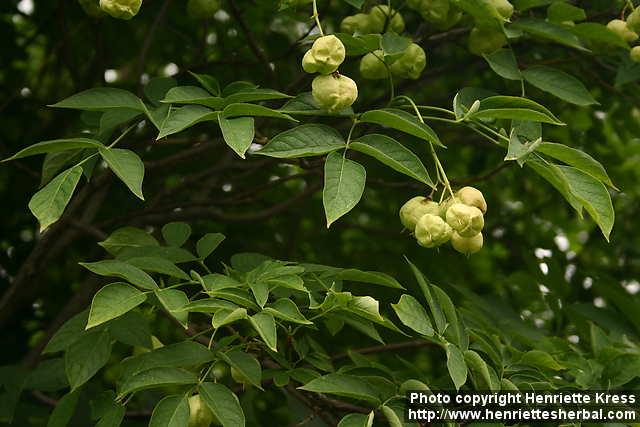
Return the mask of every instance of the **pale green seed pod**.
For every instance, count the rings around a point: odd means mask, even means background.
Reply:
[[[482,212],[478,208],[460,203],[452,204],[446,212],[446,221],[451,227],[454,230],[463,237],[471,237],[481,232],[484,226],[484,220]]]
[[[622,20],[618,19],[614,19],[607,24],[607,28],[617,34],[627,42],[633,42],[638,39],[638,34],[633,31],[628,27],[626,22]]]
[[[320,107],[332,113],[337,113],[351,106],[356,101],[358,94],[357,84],[351,79],[343,75],[320,75],[315,78],[312,83],[312,95],[314,99]]]
[[[99,0],[78,0],[79,4],[87,15],[96,18],[104,17],[105,14],[100,7]]]
[[[420,218],[426,214],[439,215],[440,211],[439,205],[437,203],[430,200],[425,197],[420,196],[416,196],[407,201],[400,209],[399,214],[401,223],[404,227],[412,232],[414,232],[417,223]]]
[[[633,62],[640,62],[640,46],[634,46],[630,51],[630,57]]]
[[[390,65],[391,72],[395,77],[407,79],[418,79],[426,66],[426,53],[419,45],[412,43],[405,51],[402,56]]]
[[[428,248],[432,248],[444,244],[451,238],[453,231],[451,227],[439,216],[430,214],[424,214],[418,221],[415,228],[415,236],[419,245]]]
[[[483,246],[483,237],[482,233],[479,233],[474,236],[469,238],[460,236],[457,232],[453,231],[451,238],[452,245],[455,250],[468,256],[479,251]]]
[[[187,4],[187,13],[190,18],[198,20],[204,20],[212,18],[221,8],[221,0],[189,0]]]
[[[475,188],[470,186],[466,186],[456,191],[456,196],[460,201],[462,203],[469,206],[473,206],[477,208],[484,214],[487,212],[487,204],[483,196],[482,192]]]
[[[370,34],[370,15],[362,13],[358,13],[358,14],[344,18],[340,24],[340,28],[341,32],[349,34],[359,33],[360,34]]]
[[[372,79],[372,80],[388,78],[388,70],[382,59],[383,55],[382,50],[376,50],[365,55],[361,58],[359,70],[362,76],[366,79]]]
[[[195,395],[191,396],[188,400],[190,414],[189,418],[188,427],[209,427],[215,420],[216,424],[217,422],[214,415],[211,411],[202,400],[200,395]]]
[[[514,8],[512,4],[507,0],[491,0],[491,4],[492,4],[504,19],[510,19],[514,12]]]
[[[456,197],[450,197],[442,201],[439,205],[439,210],[440,208],[439,215],[444,219],[446,219],[446,213],[449,208],[450,207],[454,204],[459,203],[461,203],[459,199]]]
[[[372,8],[369,14],[370,20],[369,22],[370,26],[369,30],[373,33],[382,33],[385,29],[385,23],[387,31],[392,31],[399,34],[403,32],[405,28],[404,18],[395,10],[390,8],[386,5],[379,5]]]
[[[330,74],[336,71],[345,59],[346,54],[346,50],[342,42],[335,35],[328,35],[316,39],[311,48],[304,56],[302,62],[303,69],[308,73]]]
[[[470,52],[477,55],[490,54],[501,48],[508,43],[506,37],[502,31],[489,28],[484,28],[474,27],[470,33],[468,41],[468,45]]]
[[[640,7],[637,7],[632,13],[627,16],[626,23],[628,29],[636,33],[640,32]]]
[[[138,12],[142,4],[142,0],[100,0],[100,8],[105,12],[111,16],[118,19],[129,20],[133,18]]]

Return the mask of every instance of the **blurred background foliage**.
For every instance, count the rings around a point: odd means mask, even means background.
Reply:
[[[285,163],[253,157],[241,161],[223,144],[217,126],[203,124],[167,140],[155,142],[155,132],[147,123],[128,137],[125,146],[140,153],[146,163],[145,204],[133,198],[117,180],[94,177],[59,228],[39,237],[36,221],[25,206],[40,183],[41,159],[31,158],[0,167],[1,220],[0,225],[0,340],[2,364],[19,363],[29,357],[50,328],[84,307],[97,286],[76,263],[106,256],[96,243],[120,226],[133,225],[157,232],[166,221],[185,220],[192,224],[195,236],[214,231],[227,235],[212,265],[229,259],[232,254],[245,251],[265,253],[275,258],[382,271],[398,278],[408,289],[416,289],[402,255],[409,257],[434,282],[450,290],[454,301],[484,310],[515,314],[543,335],[562,338],[578,346],[589,337],[588,321],[594,320],[638,342],[637,315],[640,268],[638,205],[640,198],[640,152],[639,67],[630,65],[624,52],[604,50],[584,53],[557,46],[520,40],[513,47],[521,65],[551,64],[576,76],[587,85],[600,105],[587,108],[570,105],[530,87],[526,94],[557,114],[569,126],[545,129],[545,139],[582,149],[603,163],[620,192],[612,194],[617,219],[609,244],[590,219],[580,219],[556,191],[529,169],[503,162],[504,152],[464,128],[433,124],[448,149],[439,151],[448,174],[457,185],[470,184],[482,189],[488,204],[485,248],[469,259],[445,247],[435,251],[421,248],[402,230],[397,213],[404,200],[427,191],[385,167],[362,158],[368,172],[368,188],[356,209],[329,229],[325,227],[320,191],[321,165],[310,161]],[[277,1],[228,1],[212,20],[197,22],[187,17],[183,0],[145,0],[139,15],[132,21],[89,18],[74,0],[5,0],[0,3],[0,158],[35,142],[64,136],[75,136],[91,126],[92,117],[45,107],[80,90],[101,85],[119,87],[141,94],[143,83],[156,76],[171,76],[183,84],[194,84],[188,71],[211,74],[223,83],[246,80],[289,93],[307,91],[312,77],[301,72],[300,59],[306,48],[300,42],[310,30],[309,7],[280,11]],[[420,80],[403,82],[398,89],[423,103],[449,108],[456,92],[466,86],[483,87],[503,94],[520,95],[520,84],[499,79],[482,58],[467,54],[465,25],[445,33],[425,25],[417,14],[401,8],[410,34],[427,50],[428,66]],[[387,87],[358,78],[358,61],[346,61],[343,72],[359,81],[360,96],[355,111],[385,102]],[[579,2],[588,11],[590,21],[606,23],[620,12],[622,1],[595,0]],[[327,33],[337,28],[341,18],[355,11],[347,2],[319,1]],[[270,138],[287,127],[286,123],[264,120],[257,124],[258,138]],[[428,355],[402,354],[429,370]],[[427,150],[405,136],[404,140],[427,162]],[[48,408],[26,402],[32,417],[48,412]],[[264,411],[276,395],[256,397]],[[267,69],[254,50],[254,43],[273,66]],[[351,123],[330,122],[345,132]],[[467,290],[484,297],[461,298]],[[345,334],[344,348],[355,343]]]

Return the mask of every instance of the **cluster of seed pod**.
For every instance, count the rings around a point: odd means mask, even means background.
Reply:
[[[620,19],[616,19],[612,20],[607,24],[607,28],[618,35],[621,38],[628,43],[633,43],[638,41],[639,37],[638,33],[640,33],[640,7],[635,9],[627,16],[626,20]],[[630,51],[630,59],[635,62],[640,62],[640,46],[635,46]]]
[[[463,187],[451,197],[439,203],[422,196],[413,197],[400,208],[400,219],[404,227],[412,232],[419,245],[429,248],[437,247],[450,241],[455,250],[469,256],[483,247],[483,239],[482,230],[484,226],[484,215],[487,210],[487,204],[481,192],[473,187]]]

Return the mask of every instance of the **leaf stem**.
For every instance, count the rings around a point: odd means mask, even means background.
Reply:
[[[325,35],[323,30],[321,24],[319,17],[316,0],[313,0],[313,18],[315,19],[320,35],[323,36]]]

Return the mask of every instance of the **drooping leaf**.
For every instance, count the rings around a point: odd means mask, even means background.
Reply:
[[[203,106],[195,105],[187,105],[176,109],[172,109],[160,127],[159,133],[156,139],[158,140],[170,135],[180,132],[199,123],[209,121],[217,121],[219,113]]]
[[[426,311],[420,303],[415,298],[407,294],[403,294],[397,304],[390,304],[395,312],[404,325],[425,336],[433,336],[434,331]]]
[[[448,342],[445,347],[447,359],[447,367],[451,378],[456,389],[459,390],[461,386],[465,384],[467,377],[467,368],[463,354],[458,347]]]
[[[106,331],[96,331],[85,334],[70,346],[65,353],[65,368],[67,379],[73,391],[88,381],[108,362],[111,352],[111,339],[109,335]]]
[[[79,263],[81,265],[94,273],[102,276],[117,277],[121,278],[141,288],[153,290],[158,288],[158,286],[154,280],[146,273],[140,269],[122,261],[116,260],[104,260],[102,261],[87,263]]]
[[[219,233],[208,233],[198,240],[196,247],[196,251],[198,255],[202,260],[206,258],[225,240],[225,236]]]
[[[587,174],[597,179],[607,185],[615,189],[616,188],[612,182],[603,166],[591,156],[584,152],[562,144],[544,142],[535,149],[537,151],[554,158]]]
[[[180,247],[187,241],[190,236],[192,231],[190,225],[186,223],[182,222],[173,222],[166,224],[162,227],[161,232],[164,239],[167,244],[173,246]]]
[[[110,109],[123,108],[144,111],[144,105],[138,97],[125,90],[114,88],[99,87],[90,89],[76,94],[50,106],[56,108],[64,108],[85,110],[92,111],[106,111]]]
[[[240,350],[234,350],[224,353],[220,353],[220,357],[228,364],[235,369],[242,378],[261,390],[262,388],[261,384],[262,378],[262,370],[259,361],[251,355]]]
[[[277,335],[276,324],[273,316],[270,314],[262,312],[249,317],[250,323],[268,347],[275,352],[277,351]]]
[[[114,148],[103,148],[99,151],[101,156],[115,174],[131,191],[135,195],[140,199],[145,200],[142,191],[142,185],[144,177],[144,164],[138,155],[131,150]]]
[[[206,405],[213,413],[223,427],[245,427],[245,417],[242,408],[236,395],[224,385],[216,383],[205,382],[198,387],[199,392],[202,399]]]
[[[366,172],[363,166],[356,162],[346,158],[343,154],[332,152],[327,156],[325,164],[325,171],[323,195],[323,203],[325,211],[327,224],[327,228],[334,222],[355,207],[360,200],[364,191],[366,178]]]
[[[218,122],[222,132],[225,143],[237,153],[241,158],[245,159],[245,154],[253,142],[255,134],[255,127],[253,117],[243,117],[227,118],[222,115],[218,115]]]
[[[108,285],[100,289],[95,295],[92,302],[86,329],[89,329],[103,323],[120,316],[126,313],[141,304],[146,300],[146,295],[134,287],[124,283],[117,282]]]
[[[172,395],[165,397],[158,403],[154,409],[149,423],[149,427],[183,427],[187,425],[189,420],[189,406],[188,401],[185,395]]]
[[[83,171],[80,166],[75,166],[61,173],[40,190],[33,195],[29,203],[29,209],[38,220],[40,224],[40,230],[43,231],[58,220],[62,215],[73,194],[81,176]]]
[[[582,106],[586,106],[598,103],[580,81],[574,77],[560,70],[544,66],[537,66],[526,69],[522,73],[526,81],[538,88],[568,102]]]
[[[500,49],[492,53],[483,55],[485,59],[493,71],[501,77],[505,79],[514,80],[522,80],[522,75],[520,71],[514,54],[511,49]]]

